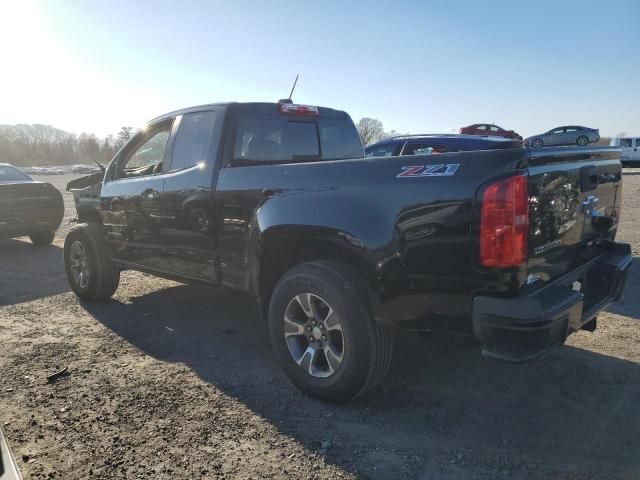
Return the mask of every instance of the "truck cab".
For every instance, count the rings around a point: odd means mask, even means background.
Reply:
[[[251,225],[258,198],[248,201],[232,191],[225,191],[225,181],[229,174],[249,170],[257,173],[262,166],[363,157],[363,150],[353,123],[346,113],[335,110],[315,107],[305,110],[303,106],[291,104],[230,103],[208,105],[181,110],[154,119],[131,139],[116,156],[107,169],[100,194],[102,220],[109,249],[115,261],[126,267],[162,272],[171,264],[171,274],[215,284],[244,289],[248,258],[243,253],[246,243],[244,235]]]

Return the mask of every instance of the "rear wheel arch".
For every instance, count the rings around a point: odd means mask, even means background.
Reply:
[[[293,231],[284,231],[280,229],[265,232],[260,243],[260,257],[258,263],[259,267],[256,277],[255,291],[259,294],[260,304],[263,314],[268,311],[271,296],[276,285],[285,273],[299,264],[316,261],[335,261],[350,267],[368,284],[374,273],[363,253],[336,232],[328,232],[324,229],[303,229]]]

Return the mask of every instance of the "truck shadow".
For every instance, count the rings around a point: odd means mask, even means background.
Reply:
[[[328,405],[303,395],[289,383],[272,356],[264,322],[250,302],[196,286],[175,286],[129,299],[129,305],[113,300],[104,304],[87,304],[83,307],[105,326],[147,354],[162,361],[186,363],[204,381],[234,397],[311,451],[318,452],[323,441],[332,440],[333,446],[326,454],[326,460],[345,470],[369,478],[390,478],[388,472],[413,478],[426,462],[459,463],[461,458],[472,457],[492,471],[509,454],[509,463],[522,464],[522,471],[499,475],[509,478],[555,477],[567,463],[613,475],[640,475],[640,424],[636,407],[640,401],[640,364],[572,347],[563,347],[534,362],[518,366],[495,363],[481,357],[477,348],[405,333],[397,335],[394,363],[384,385],[348,405]],[[575,335],[592,335],[583,331]]]
[[[53,244],[45,246],[35,246],[26,238],[24,239],[16,239],[0,240],[0,305],[16,304],[69,291],[63,265],[63,252],[62,248]]]

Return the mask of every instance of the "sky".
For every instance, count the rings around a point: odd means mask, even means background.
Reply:
[[[75,133],[92,132],[102,137],[118,131],[122,125],[139,127],[155,116],[182,107],[221,101],[275,101],[288,95],[296,74],[301,74],[293,101],[345,110],[356,120],[368,116],[381,120],[386,130],[413,133],[451,132],[471,123],[492,122],[527,136],[565,124],[579,124],[600,129],[602,135],[640,134],[640,0],[582,1],[364,1],[324,0],[319,2],[258,0],[194,1],[0,0],[3,20],[0,35],[0,124],[45,123]]]

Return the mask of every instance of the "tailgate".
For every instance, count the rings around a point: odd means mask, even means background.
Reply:
[[[622,191],[620,150],[615,148],[588,148],[561,147],[532,150],[529,169],[530,223],[528,249],[529,258],[527,269],[529,284],[539,280],[546,281],[559,276],[581,265],[600,252],[597,245],[599,240],[613,238],[617,229]]]

